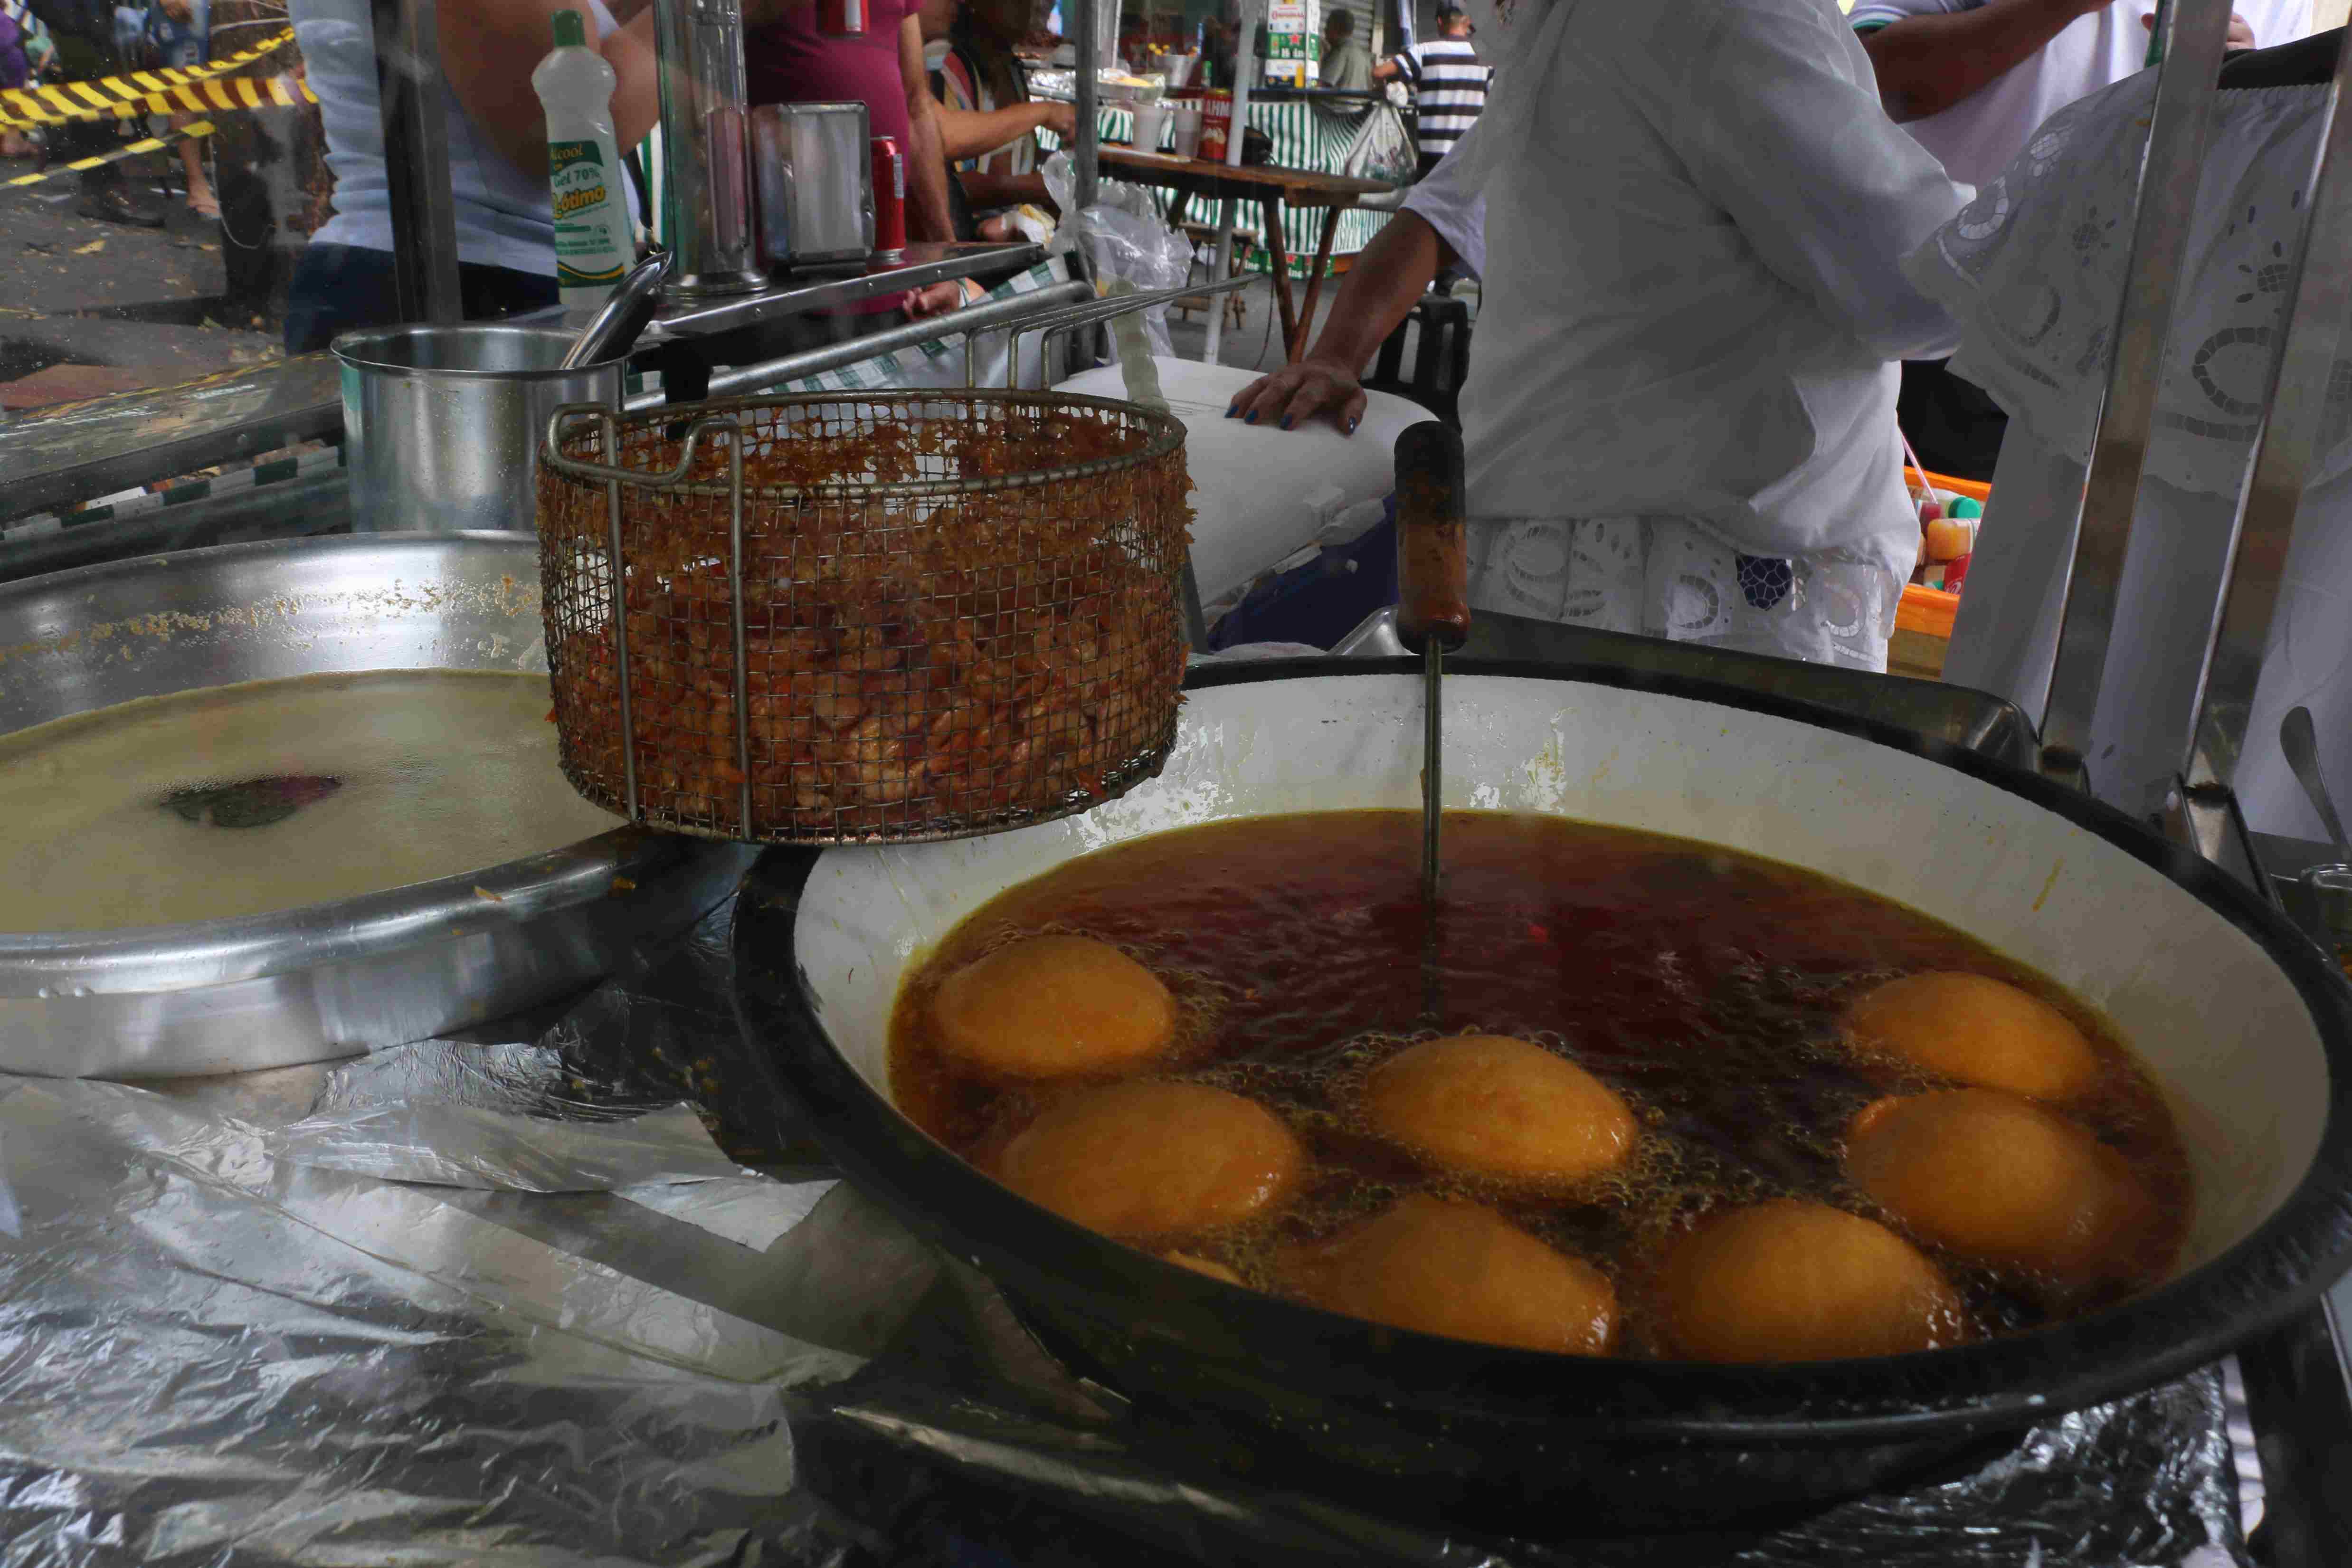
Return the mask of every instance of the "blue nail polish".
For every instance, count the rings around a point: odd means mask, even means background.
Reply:
[[[1347,428],[1349,434],[1352,435],[1358,427],[1360,422],[1360,416],[1349,420]]]
[[[1244,418],[1244,423],[1255,425],[1258,420],[1258,411],[1253,410]]]
[[[1293,427],[1294,420],[1292,416],[1286,414],[1280,421],[1280,429],[1288,430]]]
[[[1238,404],[1230,405],[1223,416],[1229,419],[1234,417],[1238,411]]]

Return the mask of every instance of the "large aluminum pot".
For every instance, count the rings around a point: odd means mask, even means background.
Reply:
[[[2301,1310],[2344,1268],[2352,1236],[2352,991],[2315,948],[2241,886],[2098,805],[2013,768],[1881,724],[1687,677],[1464,662],[1444,683],[1448,806],[1557,814],[1699,838],[1825,871],[1946,921],[2048,974],[2106,1013],[2161,1080],[2193,1159],[2200,1205],[2175,1278],[2124,1306],[2054,1328],[1927,1354],[1797,1365],[1734,1367],[1547,1356],[1379,1328],[1202,1279],[1070,1225],[975,1173],[891,1108],[886,1026],[903,975],[961,919],[1002,889],[1108,844],[1204,821],[1310,810],[1418,805],[1423,687],[1408,664],[1245,666],[1196,673],[1176,745],[1161,776],[1083,816],[969,842],[859,851],[771,852],[747,880],[737,915],[738,985],[752,1058],[772,1058],[773,1087],[845,1169],[909,1224],[992,1274],[1048,1342],[1156,1418],[1264,1480],[1346,1489],[1463,1519],[1547,1527],[1685,1525],[1870,1489],[2058,1415],[2187,1373]]]
[[[547,328],[471,324],[445,327],[414,325],[341,334],[330,345],[340,365],[353,521],[356,531],[505,530],[529,531],[535,526],[537,445],[554,409],[572,402],[619,406],[625,358],[572,370],[559,368],[576,334]]]
[[[351,1054],[478,1024],[566,994],[600,977],[636,942],[684,927],[725,898],[752,858],[751,850],[621,826],[569,848],[466,875],[283,913],[103,933],[0,934],[0,1070],[66,1076],[162,1076],[252,1069]],[[536,546],[512,534],[348,538],[239,545],[87,568],[0,586],[0,734],[141,697],[263,679],[399,668],[544,671]],[[550,789],[570,787],[551,770]]]

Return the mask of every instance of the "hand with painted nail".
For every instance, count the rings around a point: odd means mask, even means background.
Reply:
[[[1351,366],[1312,356],[1276,371],[1243,389],[1227,411],[1227,416],[1290,430],[1318,416],[1337,426],[1343,434],[1353,434],[1365,411],[1368,399]]]

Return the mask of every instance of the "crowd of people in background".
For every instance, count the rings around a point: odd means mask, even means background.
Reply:
[[[1334,5],[1323,23],[1320,86],[1354,94],[1402,87],[1416,116],[1420,177],[1402,213],[1358,259],[1309,353],[1235,398],[1237,418],[1357,421],[1363,363],[1433,283],[1477,275],[1486,318],[1460,400],[1471,460],[1474,601],[1491,609],[1878,669],[1916,528],[1893,439],[1899,426],[1930,470],[1998,481],[1983,535],[1996,543],[1953,641],[1954,677],[2025,700],[2046,675],[2071,523],[2082,480],[2084,410],[2094,409],[2114,307],[2147,93],[2151,0],[1648,0],[1637,7],[1541,0],[1444,0],[1431,36],[1376,58],[1354,13]],[[754,103],[857,99],[907,156],[908,235],[916,241],[1010,237],[1024,210],[1048,206],[1036,135],[1072,136],[1073,110],[1029,92],[1041,22],[1032,0],[869,0],[864,37],[824,35],[803,0],[746,0],[746,67]],[[544,124],[520,83],[547,47],[553,0],[472,0],[440,11],[461,277],[468,315],[498,315],[554,303]],[[2337,33],[2311,42],[2313,0],[2239,0],[2225,106],[2200,221],[2243,209],[2233,227],[2200,241],[2181,317],[2255,342],[2276,312],[2273,261],[2298,239],[2304,191],[2280,187],[2283,146],[2309,133]],[[397,316],[368,0],[292,0],[292,16],[324,117],[335,208],[297,269],[287,336],[293,352]],[[0,86],[204,59],[207,0],[0,0]],[[2150,458],[2157,527],[2172,519],[2163,575],[2126,585],[2155,608],[2214,591],[2214,498],[2234,497],[2249,447],[2218,435],[2259,393],[2260,354],[2197,363],[2200,378],[2235,377],[2210,411],[2177,410],[2193,457]],[[2141,809],[2176,740],[2194,669],[2154,646],[2112,666],[2102,731],[2123,756],[2117,800]],[[2334,592],[2335,559],[2298,544],[2302,674],[2276,678],[2263,701],[2352,668],[2352,597]],[[583,0],[619,81],[614,115],[623,145],[635,145],[658,118],[648,4]],[[978,286],[950,283],[869,302],[845,320],[778,326],[751,350],[768,354],[960,307]],[[2004,274],[1982,236],[2069,248],[2074,269],[2030,343],[2005,325],[2041,273]],[[83,174],[82,214],[131,224],[159,221],[110,163]],[[50,131],[52,158],[84,157],[116,144],[115,124],[96,119]],[[1123,16],[1120,53],[1139,65],[1155,53],[1146,16]],[[217,211],[193,142],[184,153],[190,207]],[[2314,493],[2317,504],[2352,510],[2340,463]]]
[[[1374,81],[1399,80],[1409,85],[1415,111],[1420,175],[1425,177],[1470,130],[1483,111],[1494,71],[1480,57],[1474,42],[1475,26],[1466,11],[1448,0],[1436,10],[1437,36],[1398,53],[1369,71]]]
[[[0,88],[30,86],[45,81],[81,81],[160,68],[187,68],[205,65],[210,58],[209,0],[146,0],[135,5],[106,0],[0,0]],[[47,162],[71,163],[112,153],[122,142],[121,122],[110,118],[74,121],[33,131],[0,130],[0,157],[24,157],[39,153]],[[163,213],[132,188],[120,169],[111,163],[80,172],[79,216],[143,227],[162,227]],[[178,143],[186,205],[200,219],[217,220],[220,209],[208,175],[200,140],[187,139]],[[197,116],[179,112],[165,118],[170,129],[184,129]]]
[[[1902,429],[1932,472],[1993,480],[1944,678],[2010,699],[2041,721],[2130,255],[2130,223],[2153,100],[2152,7],[2137,0],[1859,0],[1848,18],[1812,0],[1663,1],[1643,11],[1520,3],[1504,47],[1506,110],[1466,126],[1357,265],[1307,357],[1243,390],[1232,416],[1289,426],[1324,416],[1352,431],[1365,406],[1358,369],[1445,265],[1483,272],[1485,310],[1509,324],[1475,341],[1461,404],[1470,465],[1472,605],[1490,611],[1879,670],[1920,530],[1897,456]],[[2209,626],[2252,456],[2343,28],[2312,38],[2311,0],[2259,0],[2231,18],[2221,95],[2166,353],[2112,648],[2092,717],[2091,785],[2108,803],[2145,817],[2160,806],[2190,739]],[[2328,773],[2352,771],[2352,395],[2329,392],[2239,768],[2240,802],[2258,831],[2321,836],[2275,736],[2290,707],[2313,710]],[[2328,384],[2352,388],[2352,355]]]
[[[1887,113],[1941,162],[1955,180],[1973,187],[1988,184],[2011,165],[2038,127],[2063,108],[2140,72],[2147,62],[2153,11],[2139,0],[2023,0],[1997,5],[1966,0],[1857,0],[1849,18],[1869,54]],[[1976,384],[1949,374],[1941,360],[1906,363],[1899,414],[1904,428],[1929,464],[1956,478],[1990,479],[2007,422],[2002,409]],[[2235,50],[2292,42],[2310,31],[2311,0],[2240,0],[2229,40]]]
[[[958,237],[999,240],[1013,237],[1008,213],[1025,205],[1043,207],[1051,202],[1042,174],[1036,132],[1042,130],[1066,139],[1076,133],[1075,108],[1067,103],[1032,98],[1018,49],[1031,33],[1029,0],[923,0],[920,16],[931,89],[940,106],[946,154],[954,165],[950,195],[969,216],[969,224],[960,223]]]
[[[1350,11],[1335,8],[1327,18],[1322,35],[1323,53],[1318,70],[1318,85],[1327,89],[1359,92],[1368,90],[1371,82],[1371,63],[1368,48],[1354,38],[1356,18]]]

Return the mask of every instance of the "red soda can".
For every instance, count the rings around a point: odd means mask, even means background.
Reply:
[[[1202,128],[1197,152],[1199,160],[1218,163],[1225,163],[1232,121],[1234,104],[1232,91],[1223,89],[1211,89],[1204,93]]]
[[[862,37],[868,30],[868,16],[866,0],[814,0],[814,26],[820,35],[830,37]]]
[[[907,242],[905,157],[895,139],[887,135],[872,137],[872,184],[875,216],[875,261],[896,262],[903,259]]]

